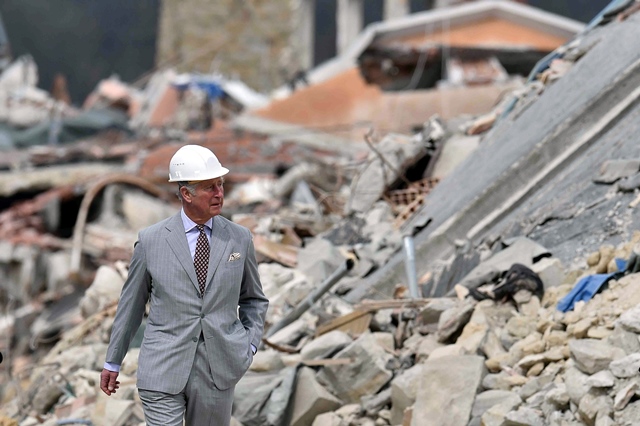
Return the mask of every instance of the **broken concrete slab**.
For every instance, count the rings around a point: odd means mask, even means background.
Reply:
[[[233,416],[245,426],[259,426],[265,423],[265,416],[263,409],[270,397],[273,390],[281,384],[283,377],[277,372],[273,372],[256,374],[250,371],[239,381],[235,388],[234,397],[234,401],[242,401],[242,404],[235,403],[233,407]]]
[[[300,352],[302,359],[316,359],[327,358],[346,347],[354,341],[345,331],[333,330],[318,337],[304,346]]]
[[[445,358],[440,358],[426,361],[416,398],[417,403],[413,407],[413,419],[410,426],[466,426],[469,421],[476,392],[479,387],[486,372],[483,357],[468,355]],[[444,411],[442,407],[449,407]]]
[[[268,350],[261,350],[256,353],[249,368],[251,371],[258,372],[271,372],[283,369],[285,366],[280,353],[274,350],[266,349]]]
[[[507,404],[512,407],[522,403],[522,400],[518,394],[514,392],[502,390],[488,390],[477,394],[472,408],[471,417],[472,423],[476,418],[478,422],[482,416],[491,408],[499,404]]]
[[[476,302],[470,299],[466,299],[455,306],[444,311],[440,316],[438,322],[437,336],[438,342],[443,343],[453,339],[457,338],[459,334],[472,316],[475,308]]]
[[[180,210],[178,206],[169,204],[138,189],[123,189],[120,192],[121,204],[120,204],[123,217],[130,228],[137,231],[156,223],[177,213]]]
[[[414,404],[425,365],[423,364],[417,364],[404,371],[393,379],[391,383],[391,424],[401,424],[406,409]]]
[[[341,416],[333,412],[328,412],[318,415],[313,421],[312,426],[341,426],[344,424]]]
[[[344,260],[344,257],[332,243],[323,238],[316,238],[311,241],[303,248],[298,251],[298,262],[297,267],[301,272],[315,281],[320,282],[332,274]]]
[[[640,367],[640,354],[632,353],[632,354],[613,360],[609,365],[610,373],[619,378],[630,378],[636,376]]]
[[[594,178],[595,183],[611,184],[621,179],[634,175],[640,171],[640,160],[636,159],[615,159],[605,161],[600,168],[599,175]]]
[[[60,186],[82,184],[92,180],[109,174],[126,173],[127,170],[121,166],[96,163],[88,163],[84,164],[54,165],[45,168],[40,168],[32,170],[16,170],[9,172],[0,172],[0,196],[8,197],[20,192],[39,190]]]
[[[327,412],[333,411],[341,406],[342,402],[331,394],[319,384],[315,377],[315,372],[311,369],[307,367],[303,367],[298,371],[297,380],[294,396],[290,426],[305,426],[310,424],[317,415]]]
[[[71,257],[70,251],[65,250],[51,253],[48,254],[46,262],[47,262],[47,283],[46,287],[48,292],[52,294],[59,294],[64,287],[69,284]]]
[[[115,303],[119,298],[125,279],[116,269],[105,265],[99,267],[92,284],[85,292],[80,302],[80,308],[83,315],[86,318],[98,312]]]
[[[386,368],[386,364],[391,357],[376,341],[372,333],[365,333],[344,349],[336,354],[333,358],[350,358],[354,361],[350,364],[324,367],[318,374],[318,380],[329,385],[332,391],[343,401],[352,403],[359,402],[362,396],[375,393],[383,387],[392,377],[392,373]]]
[[[433,169],[432,176],[438,179],[442,179],[454,170],[461,162],[475,151],[479,145],[480,140],[480,136],[474,136],[454,135],[446,140]]]
[[[601,370],[609,368],[611,362],[625,357],[626,355],[623,350],[600,340],[594,339],[579,339],[569,341],[569,348],[571,352],[572,359],[574,359],[576,367],[586,374],[594,374]]]
[[[380,199],[385,189],[397,179],[404,174],[404,169],[414,163],[421,152],[426,152],[426,145],[418,138],[411,138],[396,134],[390,134],[372,148],[366,163],[359,172],[357,178],[353,180],[351,188],[351,196],[345,208],[345,214],[350,214],[354,212],[367,212],[375,202]]]

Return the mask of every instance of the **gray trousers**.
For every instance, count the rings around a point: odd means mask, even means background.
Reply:
[[[229,426],[231,415],[234,391],[234,387],[222,391],[215,387],[212,378],[210,366],[207,359],[204,339],[201,335],[199,340],[193,367],[186,385],[182,392],[175,395],[143,389],[139,389],[139,394],[143,407],[147,426],[183,426],[183,418],[186,426]]]

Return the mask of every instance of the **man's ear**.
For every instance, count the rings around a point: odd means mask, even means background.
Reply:
[[[182,186],[179,190],[184,201],[191,202],[192,196],[192,195],[188,189],[186,187]]]

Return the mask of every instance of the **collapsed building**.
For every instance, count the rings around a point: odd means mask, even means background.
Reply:
[[[6,204],[0,225],[4,307],[0,348],[5,355],[1,421],[10,424],[56,424],[65,420],[117,425],[140,424],[143,420],[134,384],[140,333],[125,362],[119,398],[106,398],[97,391],[97,379],[136,230],[176,212],[176,199],[165,183],[168,158],[187,141],[209,146],[239,174],[231,183],[226,214],[253,231],[264,287],[271,301],[264,347],[236,391],[235,420],[245,425],[312,425],[626,424],[636,418],[637,324],[636,272],[618,266],[614,258],[630,259],[637,243],[638,149],[634,143],[638,52],[634,39],[639,18],[633,6],[616,4],[559,47],[524,52],[523,58],[534,67],[530,75],[486,104],[486,110],[469,110],[464,117],[417,113],[394,133],[382,135],[364,127],[344,129],[305,117],[287,124],[273,119],[278,110],[341,82],[344,94],[354,88],[354,79],[385,86],[393,82],[383,70],[417,69],[421,62],[441,68],[444,51],[455,52],[448,70],[469,71],[464,60],[482,58],[483,66],[500,63],[500,49],[426,47],[413,53],[382,38],[350,57],[349,69],[319,82],[310,74],[309,85],[265,106],[260,98],[219,85],[206,89],[225,100],[224,113],[209,121],[202,111],[202,80],[158,73],[143,91],[114,83],[98,86],[92,105],[106,104],[142,124],[156,117],[160,126],[141,126],[138,140],[121,133],[99,133],[92,138],[7,152],[2,188]],[[472,289],[497,280],[516,263],[532,269],[544,283],[544,296],[519,291],[510,303],[490,300],[479,302],[455,295],[456,285]],[[555,308],[580,280],[592,274],[616,274],[602,293],[578,301],[568,313]],[[403,245],[405,236],[415,241],[418,298],[410,292]],[[339,111],[349,102],[318,98]],[[489,85],[502,82],[503,74],[491,69]],[[500,2],[486,2],[498,10],[511,9]]]

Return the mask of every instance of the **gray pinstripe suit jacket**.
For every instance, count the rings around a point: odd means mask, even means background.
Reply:
[[[131,342],[141,322],[147,301],[150,301],[150,310],[138,361],[137,384],[139,388],[175,394],[181,392],[185,386],[194,360],[198,337],[203,333],[214,383],[221,391],[235,385],[249,367],[253,356],[251,344],[258,348],[261,339],[268,302],[263,292],[259,278],[251,234],[247,229],[220,216],[214,216],[206,290],[203,298],[199,297],[198,284],[181,217],[180,213],[141,231],[133,253],[128,277],[123,287],[114,322],[106,358],[107,363],[121,364]],[[231,260],[233,253],[240,253],[239,259]]]

